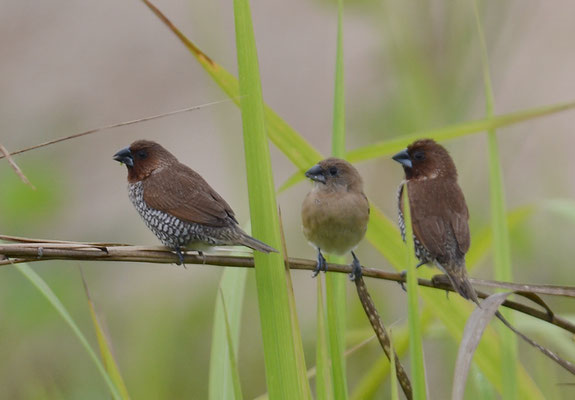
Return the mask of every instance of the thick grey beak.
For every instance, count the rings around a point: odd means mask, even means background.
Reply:
[[[129,148],[130,147],[126,147],[117,152],[113,157],[113,159],[128,166],[128,167],[132,167],[134,166],[134,162],[132,154]]]
[[[315,165],[315,166],[306,171],[305,176],[310,179],[319,182],[324,183],[326,182],[326,178],[325,178],[323,169],[318,165]]]
[[[403,166],[408,168],[412,168],[412,162],[408,152],[407,153],[407,149],[404,149],[393,156],[392,159],[398,162],[403,165]]]

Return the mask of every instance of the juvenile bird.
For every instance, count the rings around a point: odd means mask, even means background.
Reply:
[[[398,195],[399,201],[399,224],[402,236],[405,242],[405,225],[403,217],[403,191],[407,184],[416,256],[420,262],[417,267],[426,264],[434,264],[447,275],[454,289],[463,297],[479,304],[477,294],[469,281],[465,266],[465,255],[470,245],[470,236],[468,224],[469,214],[463,193],[457,182],[457,172],[454,162],[445,148],[430,139],[422,139],[414,142],[406,149],[394,155],[393,159],[402,165],[405,173],[405,179],[400,186]]]
[[[212,246],[227,245],[242,245],[264,253],[277,252],[275,249],[250,236],[241,229],[230,206],[199,174],[180,162],[167,150],[157,143],[145,140],[138,140],[115,154],[113,159],[126,165],[128,172],[128,180],[129,198],[147,225],[163,244],[176,252],[180,265],[184,261],[182,249],[187,248],[194,250],[203,255],[202,251]]]
[[[353,259],[353,272],[349,275],[352,280],[361,276],[361,265],[353,250],[362,239],[366,233],[369,216],[369,203],[363,191],[363,181],[357,170],[347,161],[335,158],[328,158],[320,162],[305,173],[306,177],[314,181],[314,186],[304,199],[302,206],[302,219],[304,235],[308,240],[318,250],[317,265],[314,271],[314,278],[321,271],[327,271],[327,264],[322,252],[338,255],[342,255],[351,252]]]

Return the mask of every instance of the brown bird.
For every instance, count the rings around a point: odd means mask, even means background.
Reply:
[[[402,164],[405,174],[405,180],[400,186],[398,195],[399,201],[399,223],[402,236],[405,242],[405,225],[403,217],[403,190],[406,183],[408,190],[416,256],[420,261],[417,267],[426,264],[434,264],[447,275],[454,289],[463,297],[479,304],[477,294],[469,281],[465,266],[465,255],[470,245],[470,236],[468,224],[469,214],[463,193],[457,182],[457,172],[454,162],[445,148],[430,139],[422,139],[414,142],[406,149],[393,156],[394,160]]]
[[[314,181],[313,189],[308,193],[302,204],[302,219],[304,235],[308,240],[318,250],[317,265],[314,271],[314,278],[321,271],[327,271],[327,264],[322,252],[338,255],[343,255],[350,251],[353,258],[353,271],[350,275],[351,280],[361,277],[361,265],[353,250],[365,235],[369,216],[369,203],[363,191],[363,181],[357,170],[347,161],[335,158],[328,158],[320,162],[305,173],[306,177]]]
[[[146,224],[164,245],[174,250],[178,257],[178,265],[183,264],[182,250],[186,247],[203,255],[202,251],[212,246],[227,245],[242,245],[264,253],[277,252],[275,249],[250,236],[241,229],[230,206],[199,174],[177,160],[175,156],[156,142],[144,140],[138,140],[115,154],[113,159],[127,165],[129,197]]]

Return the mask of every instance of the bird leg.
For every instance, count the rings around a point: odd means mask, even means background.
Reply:
[[[455,285],[453,285],[449,278],[450,277],[446,274],[437,274],[439,275],[434,275],[431,279],[432,284],[437,286],[446,285],[448,282],[455,291]],[[449,295],[450,291],[446,289],[445,288],[446,298],[449,299]]]
[[[353,257],[352,267],[352,271],[349,277],[351,281],[355,281],[361,278],[362,276],[362,268],[361,264],[353,251],[351,253]]]
[[[403,280],[399,282],[400,285],[403,290],[403,291],[407,292],[404,282],[406,279],[407,275],[407,271],[406,270],[402,270],[400,274]],[[416,265],[416,269],[417,269],[424,265],[428,263],[427,261],[421,261]]]
[[[182,252],[180,247],[179,246],[175,248],[176,255],[178,256],[178,262],[175,264],[179,265],[183,265],[185,269],[186,267],[184,263],[184,256]]]
[[[205,254],[201,251],[198,250],[197,252],[199,257],[202,257],[202,261],[204,261],[201,263],[205,264],[206,262],[206,258]]]
[[[321,252],[321,249],[318,248],[317,264],[312,276],[313,277],[315,278],[319,273],[321,271],[327,272],[327,264],[325,259]]]

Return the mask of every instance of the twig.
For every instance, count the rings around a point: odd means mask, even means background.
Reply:
[[[22,171],[12,158],[9,151],[0,143],[0,158],[7,158],[8,161],[11,166],[14,170],[15,172],[25,184],[29,185],[31,188],[35,190],[34,186],[24,174]]]
[[[395,360],[396,372],[397,378],[404,393],[407,399],[412,399],[412,387],[409,378],[396,353],[391,348],[391,343],[389,335],[370,296],[364,281],[361,275],[355,278],[355,283],[358,295],[364,309],[384,352],[390,361]]]
[[[26,148],[10,153],[0,154],[0,159],[10,156],[16,155],[64,141],[80,137],[85,136],[105,130],[139,123],[152,120],[166,117],[182,113],[197,110],[209,106],[232,101],[234,99],[225,99],[223,100],[217,101],[195,106],[151,116],[104,126],[68,136],[59,138]]]
[[[135,246],[124,244],[86,243],[80,242],[50,242],[39,239],[19,238],[9,239],[13,237],[0,235],[0,240],[16,240],[22,243],[0,243],[0,266],[28,262],[51,260],[115,261],[120,262],[141,262],[171,264],[177,262],[177,256],[167,248],[159,246]],[[507,299],[502,305],[547,322],[575,334],[575,325],[565,319],[544,311]],[[252,268],[254,264],[253,257],[247,256],[205,255],[205,265]],[[405,278],[399,273],[384,271],[380,269],[363,267],[363,276],[397,282],[405,282]],[[296,258],[289,258],[289,268],[295,270],[313,270],[316,265],[315,261]],[[418,279],[418,284],[425,287],[450,291],[454,291],[448,284],[439,279]],[[353,271],[350,265],[328,264],[329,271],[349,274]],[[204,258],[193,254],[185,254],[184,259],[187,264],[204,264]],[[485,298],[489,295],[477,290],[479,298]],[[489,281],[491,285],[504,284],[500,282]],[[3,260],[1,255],[10,258]],[[476,283],[472,278],[471,283]],[[537,285],[527,285],[533,287]]]

